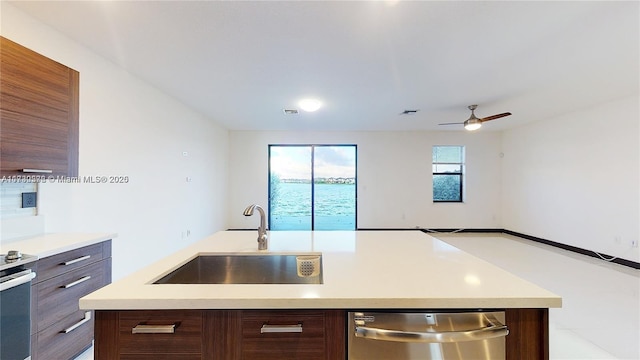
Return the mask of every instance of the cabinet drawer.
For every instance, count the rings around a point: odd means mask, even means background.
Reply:
[[[125,356],[125,354],[184,354],[180,358],[198,358],[194,356],[202,353],[202,343],[203,321],[202,311],[196,310],[178,310],[176,311],[127,311],[119,312],[119,329],[120,353],[123,358],[138,358]],[[133,333],[133,328],[144,326],[169,326],[174,325],[173,333],[163,333],[158,330],[149,329],[149,333]]]
[[[92,344],[94,330],[93,313],[80,310],[60,320],[37,334],[36,346],[37,350],[37,358],[42,359],[69,359],[78,354]]]
[[[323,311],[243,311],[242,320],[242,359],[325,359],[325,320]]]
[[[38,302],[37,313],[37,330],[40,331],[54,323],[79,310],[79,303],[78,299],[94,291],[107,284],[106,274],[108,273],[110,266],[110,258],[103,261],[86,266],[37,284],[36,287]]]
[[[59,275],[96,262],[108,257],[110,257],[110,241],[87,246],[62,253],[43,258],[38,261],[38,273],[35,281],[38,283],[49,279]]]
[[[204,358],[199,354],[124,354],[119,357],[119,360],[201,360]]]

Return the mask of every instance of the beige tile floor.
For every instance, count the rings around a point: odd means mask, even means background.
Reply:
[[[500,234],[431,234],[434,236],[460,249],[492,263],[553,292],[563,297],[563,308],[550,310],[550,360],[586,360],[590,359],[611,360],[640,360],[640,271],[514,237]],[[77,360],[93,360],[92,348],[77,357]]]

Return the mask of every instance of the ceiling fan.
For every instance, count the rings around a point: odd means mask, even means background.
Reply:
[[[470,118],[463,122],[447,123],[442,123],[437,125],[456,125],[460,124],[464,125],[465,129],[470,131],[479,129],[482,125],[482,123],[488,121],[493,120],[512,115],[510,112],[507,112],[490,116],[483,118],[477,118],[474,113],[474,111],[477,107],[477,105],[470,105],[467,109],[471,110],[471,114]]]

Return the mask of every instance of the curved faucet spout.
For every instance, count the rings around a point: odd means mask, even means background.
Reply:
[[[266,218],[265,213],[261,206],[256,204],[252,204],[246,208],[243,213],[244,216],[252,216],[256,208],[260,215],[260,225],[258,229],[258,250],[266,250],[268,246],[267,244],[266,223]]]
[[[244,212],[243,213],[244,216],[249,216],[253,215],[254,210],[257,205],[256,204],[252,204],[245,208]]]

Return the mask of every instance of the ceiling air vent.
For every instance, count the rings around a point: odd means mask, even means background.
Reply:
[[[283,109],[284,113],[288,115],[293,115],[298,114],[298,110],[296,109]]]

